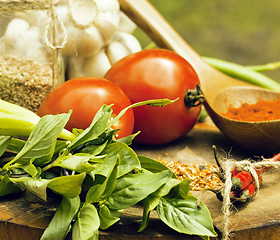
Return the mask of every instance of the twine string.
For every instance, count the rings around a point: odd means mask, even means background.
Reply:
[[[49,20],[46,25],[45,30],[45,44],[51,48],[53,52],[52,57],[52,62],[53,76],[52,87],[53,89],[64,82],[64,72],[63,59],[61,51],[65,46],[67,42],[67,31],[64,24],[58,16],[55,10],[55,4],[52,4],[48,11],[49,16]]]
[[[64,48],[64,47],[67,42],[67,32],[65,27],[63,23],[56,13],[54,4],[52,5],[49,10],[49,20],[45,28],[45,43],[51,48],[55,50]]]
[[[223,217],[223,227],[222,232],[223,238],[224,240],[228,240],[230,231],[229,232],[230,214],[230,205],[231,207],[230,193],[232,185],[231,176],[232,178],[231,173],[234,167],[234,161],[229,161],[229,160],[225,162],[225,176],[226,178],[224,191],[223,196],[223,203],[222,207]]]

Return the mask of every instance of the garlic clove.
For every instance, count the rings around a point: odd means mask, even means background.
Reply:
[[[63,54],[70,55],[88,57],[92,56],[99,52],[102,47],[103,47],[104,43],[103,38],[100,33],[98,29],[96,27],[92,27],[85,29],[81,29],[74,26],[69,26],[67,30],[67,41],[65,46],[63,49]]]
[[[115,40],[123,44],[129,51],[131,53],[137,52],[142,50],[142,48],[137,38],[130,34],[125,32],[117,32],[114,39]]]
[[[110,69],[111,65],[111,64],[106,53],[104,49],[100,49],[102,50],[97,54],[92,57],[88,58],[85,58],[84,65],[84,71],[87,76],[91,76],[103,78],[106,72]]]
[[[95,4],[96,2],[97,8],[100,12],[106,12],[119,11],[120,7],[118,0],[94,0]]]
[[[25,10],[27,11],[16,12],[15,15],[18,18],[24,19],[26,21],[31,25],[34,26],[36,26],[44,28],[44,27],[47,22],[49,18],[47,11],[43,10],[35,10],[37,11],[31,10]]]
[[[117,28],[119,26],[120,18],[120,12],[118,11],[113,11],[111,12],[98,12],[100,13],[97,15],[95,20],[95,24],[97,24],[101,22],[105,21],[109,22]]]
[[[107,46],[106,51],[111,64],[113,64],[122,58],[132,53],[137,52],[142,50],[142,48],[140,44],[136,38],[132,35],[128,33],[124,32],[117,32],[115,36],[113,41]]]
[[[103,78],[106,72],[110,69],[111,65],[109,60],[106,54],[104,49],[101,49],[97,54],[91,57],[87,58],[81,57],[82,56],[70,57],[68,64],[68,77],[69,79],[88,76],[97,77]]]
[[[121,43],[117,41],[112,41],[108,46],[106,49],[107,55],[112,65],[119,60],[124,57],[127,56],[130,52],[126,46],[125,46]]]
[[[67,78],[70,79],[79,77],[83,77],[87,75],[85,74],[84,69],[84,62],[85,58],[80,56],[72,56],[68,58],[67,74]]]
[[[130,19],[127,15],[122,12],[120,12],[120,19],[118,29],[118,31],[123,32],[132,33],[137,27],[137,25],[132,21]]]
[[[117,26],[108,21],[104,19],[105,20],[99,21],[96,23],[96,27],[98,30],[100,35],[101,35],[104,45],[107,45],[113,38],[117,30]]]
[[[79,27],[81,27],[81,28],[90,26],[95,20],[96,16],[98,13],[97,4],[94,2],[96,1],[88,0],[70,0],[68,5],[69,7],[69,12],[72,19],[75,24]]]
[[[15,19],[11,20],[7,26],[4,36],[5,40],[10,44],[14,44],[12,43],[17,40],[16,37],[18,36],[22,37],[25,33],[30,27],[29,23],[23,19],[17,18],[13,18]]]

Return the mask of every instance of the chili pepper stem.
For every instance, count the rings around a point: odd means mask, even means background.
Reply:
[[[204,188],[200,193],[200,194],[197,199],[197,207],[200,208],[201,208],[201,202],[202,196],[205,192],[207,189]]]
[[[214,152],[214,157],[217,165],[219,169],[219,173],[218,176],[222,179],[220,180],[225,180],[225,176],[224,178],[225,173],[223,169],[217,156],[217,150],[215,145],[213,145],[212,148]]]

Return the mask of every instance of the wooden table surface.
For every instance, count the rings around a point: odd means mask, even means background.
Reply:
[[[264,180],[258,196],[248,204],[234,208],[231,211],[229,228],[231,233],[230,240],[275,240],[280,239],[280,178],[279,171],[274,171],[263,175]],[[146,149],[145,148],[135,147],[135,151],[140,154],[155,158],[160,157],[167,161],[178,161],[186,163],[204,163],[215,164],[212,145],[216,145],[220,157],[225,158],[229,152],[231,157],[237,160],[255,157],[250,153],[246,153],[239,147],[234,144],[220,133],[210,120],[197,124],[194,129],[181,139],[171,144],[163,146]],[[0,240],[38,240],[54,214],[58,201],[52,200],[45,202],[30,193],[25,193],[18,196],[8,197],[2,197],[0,200]],[[128,239],[133,240],[144,240],[157,239],[159,240],[202,239],[198,237],[184,235],[176,232],[169,228],[160,221],[154,212],[152,213],[149,225],[143,232],[139,233],[137,231],[140,225],[142,213],[142,207],[134,207],[126,210],[123,215],[120,222],[105,231],[100,231],[99,239],[114,240]],[[223,215],[221,211],[222,203],[218,201],[213,193],[209,192],[205,192],[202,196],[202,200],[210,210],[217,232],[222,231],[223,225]],[[200,193],[193,192],[194,196]],[[70,235],[67,239],[71,239]]]

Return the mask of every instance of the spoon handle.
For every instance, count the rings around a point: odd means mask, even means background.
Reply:
[[[159,47],[169,49],[179,54],[190,62],[191,65],[197,70],[196,68],[201,68],[201,66],[204,62],[200,55],[187,44],[184,40],[173,28],[161,15],[147,0],[119,0],[120,5],[121,9],[130,19],[136,23],[138,27],[142,29],[157,45]]]

